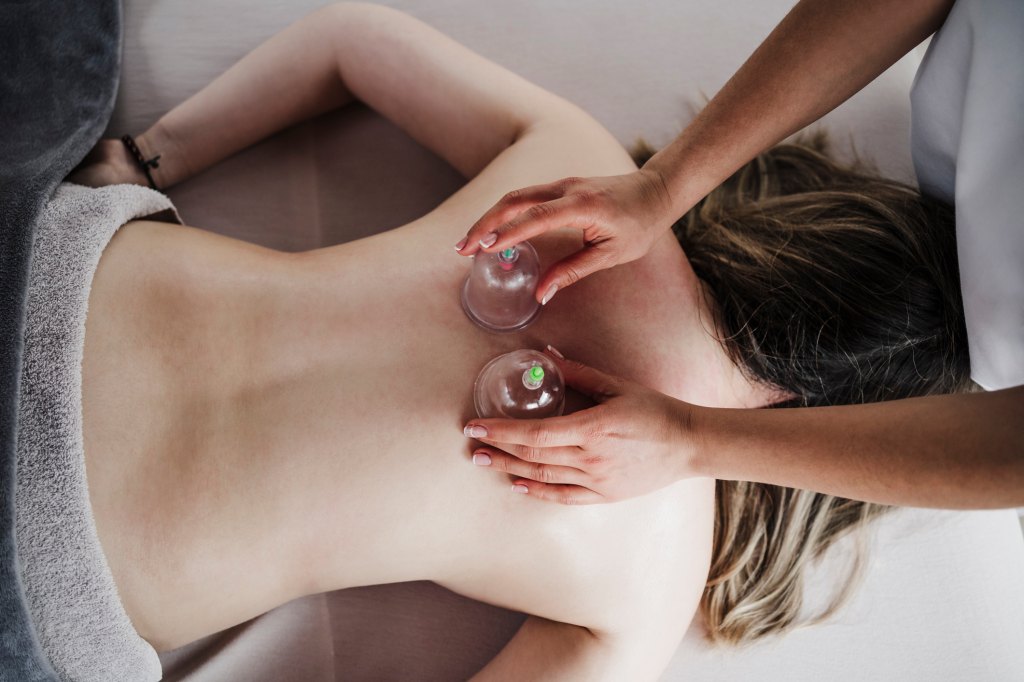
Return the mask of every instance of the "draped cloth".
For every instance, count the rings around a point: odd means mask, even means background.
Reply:
[[[0,145],[0,680],[31,682],[58,679],[41,647],[28,610],[15,539],[15,503],[17,416],[24,345],[25,309],[33,235],[41,213],[62,178],[79,162],[98,139],[112,113],[119,75],[122,13],[118,0],[93,0],[87,3],[67,3],[50,0],[26,0],[18,2],[0,2]]]

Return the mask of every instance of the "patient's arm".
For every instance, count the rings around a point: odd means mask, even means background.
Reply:
[[[386,117],[470,178],[529,128],[547,119],[578,115],[571,105],[476,54],[415,19],[397,11],[377,6],[341,3],[325,7],[304,18],[263,43],[194,96],[176,107],[136,140],[147,156],[162,154],[160,166],[154,173],[158,186],[166,188],[284,128],[359,99]]]
[[[578,680],[582,682],[657,680],[667,665],[685,630],[685,625],[680,629],[678,625],[653,632],[633,633],[629,636],[597,634],[585,628],[530,616],[509,644],[482,670],[472,678],[474,682],[500,682],[506,680],[559,681]]]

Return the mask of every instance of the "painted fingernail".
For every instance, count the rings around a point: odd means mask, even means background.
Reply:
[[[484,453],[476,453],[472,455],[472,460],[475,465],[482,466],[487,466],[491,465],[492,461],[490,456]]]
[[[546,350],[551,354],[560,359],[565,359],[564,355],[557,349],[550,345],[546,345]]]
[[[467,425],[464,429],[464,435],[473,438],[482,438],[487,436],[488,432],[485,427],[478,425]]]
[[[548,288],[543,297],[541,303],[542,305],[546,305],[551,299],[555,294],[558,288],[556,284],[551,284]]]
[[[526,494],[530,491],[527,486],[521,484],[517,484],[512,486],[512,491],[516,493],[522,494]]]
[[[492,232],[488,234],[483,238],[479,241],[479,245],[484,248],[487,248],[491,246],[497,241],[498,237],[497,233]]]
[[[456,251],[460,251],[464,248],[468,241],[468,237],[465,237],[459,241],[454,247]]]

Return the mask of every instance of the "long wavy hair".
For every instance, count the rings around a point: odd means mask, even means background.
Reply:
[[[799,143],[778,145],[748,163],[679,220],[673,228],[696,273],[706,285],[717,318],[711,322],[733,361],[751,378],[793,398],[771,407],[799,407],[864,403],[970,390],[969,363],[957,264],[953,214],[949,207],[899,182],[881,178],[859,166],[842,166],[828,157],[826,137],[821,132]],[[834,541],[883,513],[887,507],[801,490],[750,482],[717,481],[713,560],[700,608],[711,640],[739,644],[800,625],[804,574]],[[828,607],[809,620],[816,623],[836,610],[853,588],[865,553],[859,548],[849,574],[840,582]],[[653,153],[641,142],[634,154],[640,164]]]

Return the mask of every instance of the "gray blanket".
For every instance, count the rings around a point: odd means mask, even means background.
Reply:
[[[83,445],[81,373],[85,340],[86,312],[92,280],[104,248],[118,228],[131,219],[159,215],[177,221],[169,200],[158,192],[131,184],[92,189],[64,183],[45,208],[37,225],[31,261],[17,442],[16,528],[17,546],[30,613],[45,654],[62,680],[89,682],[120,680],[146,682],[161,679],[161,668],[155,650],[137,634],[121,604],[113,578],[100,545],[90,505]]]
[[[31,682],[56,679],[56,675],[42,651],[30,619],[20,573],[14,533],[16,416],[22,360],[25,304],[33,232],[43,207],[62,178],[79,162],[98,139],[112,112],[119,73],[121,8],[117,0],[68,3],[51,0],[0,1],[0,257],[0,680]]]

